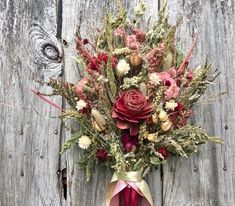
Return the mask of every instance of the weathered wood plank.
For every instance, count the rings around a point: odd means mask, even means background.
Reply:
[[[105,8],[114,10],[115,6],[113,1],[106,1],[84,0],[79,1],[71,0],[63,0],[63,25],[62,38],[66,40],[70,45],[65,50],[65,75],[66,79],[75,83],[80,77],[80,72],[72,58],[72,56],[76,56],[75,47],[75,35],[78,24],[81,28],[81,34],[83,38],[88,38],[93,39],[97,32],[96,28],[101,26],[101,22],[105,13]],[[111,177],[111,171],[97,171],[93,176],[92,180],[87,184],[84,172],[80,171],[76,163],[75,162],[79,155],[76,147],[71,154],[71,152],[67,153],[68,171],[68,205],[84,206],[85,205],[104,205],[106,187]],[[147,177],[148,179],[155,202],[159,202],[160,206],[162,195],[161,191],[160,171],[156,171]],[[148,14],[144,17],[144,21],[147,21],[148,17],[151,16],[156,17],[158,10],[158,2],[153,0],[147,0]],[[128,9],[128,15],[133,14],[134,7],[141,1],[122,1],[123,5]]]
[[[0,66],[1,70],[0,81],[0,117],[1,121],[0,130],[0,171],[1,175],[0,184],[0,205],[4,206],[25,205],[39,206],[44,205],[65,205],[60,179],[62,175],[56,173],[65,167],[65,161],[67,161],[68,183],[67,205],[104,205],[104,193],[111,176],[111,172],[100,170],[95,173],[91,182],[87,183],[84,172],[80,171],[75,161],[80,156],[76,149],[61,156],[59,156],[63,134],[59,120],[51,119],[50,116],[56,116],[58,112],[28,92],[32,86],[45,92],[49,89],[37,83],[33,79],[42,80],[59,76],[62,68],[62,49],[57,39],[59,28],[57,22],[58,1],[52,0],[20,2],[16,0],[0,1]],[[176,205],[200,205],[204,206],[211,205],[231,206],[235,205],[234,155],[235,143],[233,136],[235,116],[233,106],[235,102],[234,96],[235,62],[235,19],[235,3],[230,0],[212,0],[203,2],[198,0],[174,0],[169,2],[170,17],[171,22],[175,24],[176,18],[182,16],[182,23],[178,31],[178,39],[184,51],[188,49],[195,33],[200,32],[200,38],[192,60],[193,65],[200,64],[208,54],[208,59],[221,73],[215,85],[211,86],[205,97],[196,107],[196,116],[191,119],[207,129],[211,134],[223,137],[225,142],[224,146],[207,145],[202,147],[202,152],[185,161],[174,158],[163,169],[162,182],[160,176],[160,169],[150,173],[147,178],[155,201],[155,205],[171,206]],[[76,0],[63,0],[63,38],[69,43],[65,50],[65,79],[74,82],[82,76],[71,56],[76,56],[74,39],[77,26],[81,21],[81,33],[83,37],[93,38],[96,32],[95,28],[100,26],[100,20],[104,14],[105,8],[114,9],[115,5],[112,1]],[[159,6],[156,0],[147,0],[148,12],[146,17],[156,14]],[[132,1],[122,0],[130,15],[138,1]],[[55,102],[61,105],[61,98],[51,98]],[[66,139],[70,132],[65,132]]]
[[[234,153],[235,147],[234,133],[235,129],[235,118],[233,106],[235,104],[234,93],[235,74],[234,70],[235,66],[235,48],[234,50],[235,40],[234,36],[235,28],[235,11],[234,1],[225,0],[225,1],[216,0],[206,1],[192,0],[188,1],[177,0],[173,1],[169,1],[169,5],[172,23],[178,17],[182,17],[182,23],[178,30],[178,39],[185,53],[189,47],[196,32],[200,32],[200,37],[192,61],[192,65],[196,66],[208,57],[208,61],[214,65],[213,68],[218,70],[221,74],[214,84],[210,87],[204,98],[199,103],[195,108],[195,115],[192,120],[208,130],[211,135],[221,136],[224,140],[224,146],[210,144],[202,147],[202,151],[187,160],[181,160],[173,159],[169,164],[164,167],[163,190],[163,205],[169,206],[176,205],[183,205],[222,206],[226,205],[231,206],[235,205],[235,182],[234,175],[235,167],[234,163],[235,159]]]
[[[30,88],[35,88],[48,93],[48,89],[35,82],[35,80],[44,80],[52,76],[57,77],[61,71],[62,50],[56,38],[57,20],[56,10],[57,4],[56,0],[35,1],[33,0],[27,1],[8,0],[0,2],[0,67],[1,71],[0,80],[0,140],[0,206],[36,206],[61,205],[62,200],[59,180],[57,172],[60,166],[59,152],[60,150],[60,121],[51,118],[59,113],[50,106],[44,103],[30,92]],[[52,101],[61,104],[61,98],[53,98]]]

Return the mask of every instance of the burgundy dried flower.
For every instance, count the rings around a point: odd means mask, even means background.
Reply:
[[[169,114],[170,120],[173,122],[176,120],[182,110],[183,110],[184,106],[181,104],[177,102],[177,106],[171,114]]]
[[[106,150],[102,149],[97,149],[96,153],[96,157],[101,161],[106,161],[107,159],[107,154],[108,154]]]
[[[89,40],[86,38],[83,39],[83,44],[85,45],[89,43]]]
[[[104,53],[99,52],[98,55],[98,59],[100,62],[104,62],[107,63],[108,61],[108,55],[107,54],[103,52]]]
[[[98,63],[97,59],[93,58],[93,61],[89,63],[88,68],[90,70],[94,71],[98,71],[100,66],[99,61]]]
[[[130,152],[132,149],[138,145],[138,137],[136,136],[132,136],[128,133],[124,134],[121,138],[121,141],[126,152]]]
[[[159,153],[164,157],[164,161],[166,159],[170,156],[170,154],[166,147],[161,147],[156,151]]]

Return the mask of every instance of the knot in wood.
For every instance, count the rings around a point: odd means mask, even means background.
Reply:
[[[44,43],[42,46],[42,53],[49,59],[55,61],[61,62],[61,58],[62,58],[60,54],[59,50],[54,44],[50,43]]]

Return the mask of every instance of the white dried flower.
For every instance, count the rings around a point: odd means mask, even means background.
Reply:
[[[126,75],[130,69],[130,65],[127,63],[125,59],[121,59],[121,61],[120,59],[117,65],[116,72],[116,73],[118,77],[122,77],[125,73]]]
[[[158,135],[158,133],[151,133],[153,134],[148,134],[147,139],[151,142],[156,142]]]
[[[84,100],[80,100],[78,101],[76,106],[77,110],[81,110],[87,106],[87,104]]]
[[[107,83],[108,81],[109,80],[102,75],[100,75],[97,80],[102,83]]]
[[[177,104],[174,100],[169,100],[171,101],[166,102],[165,107],[167,110],[172,110],[172,111],[178,106],[178,102]]]
[[[81,136],[78,141],[78,144],[80,148],[84,149],[88,149],[90,146],[92,142],[88,136]]]
[[[149,77],[150,82],[154,84],[155,85],[159,85],[161,81],[161,80],[160,76],[156,73],[151,73],[150,72]]]

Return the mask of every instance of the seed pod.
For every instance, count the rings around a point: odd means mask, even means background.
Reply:
[[[94,129],[95,127],[95,131],[96,130],[99,132],[101,132],[105,130],[105,127],[100,125],[95,121],[92,122]]]
[[[139,54],[135,52],[131,54],[130,59],[131,66],[135,67],[139,67],[142,63],[142,58],[138,55]]]
[[[161,124],[161,127],[162,131],[166,131],[165,132],[169,130],[170,130],[171,126],[172,126],[172,122],[169,120],[166,121]]]
[[[91,110],[92,117],[93,115],[95,122],[94,120],[93,125],[95,128],[96,127],[98,126],[95,126],[94,125],[96,125],[97,124],[102,131],[104,130],[106,125],[106,121],[103,116],[103,115],[100,114],[98,110],[94,109]]]
[[[168,120],[168,116],[166,112],[163,110],[161,110],[159,114],[159,117],[160,121],[164,122]]]
[[[173,59],[173,57],[171,53],[168,53],[168,54],[164,60],[163,69],[163,71],[168,71],[171,67]]]

